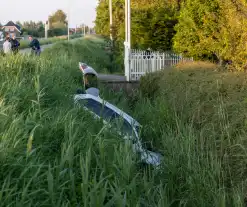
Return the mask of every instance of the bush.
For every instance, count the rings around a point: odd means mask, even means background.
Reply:
[[[160,89],[160,84],[159,86],[163,73],[164,72],[158,72],[153,74],[151,73],[141,77],[140,82],[140,91],[143,96],[144,97],[152,99],[156,97],[159,94],[157,94]]]

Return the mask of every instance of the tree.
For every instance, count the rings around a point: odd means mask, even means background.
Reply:
[[[177,32],[174,38],[174,49],[178,52],[201,59],[209,58],[218,60],[222,64],[230,60],[232,61],[236,68],[240,69],[242,66],[246,65],[247,50],[247,46],[245,42],[247,37],[247,14],[246,3],[242,0],[238,0],[234,1],[230,0],[187,0],[183,6],[180,15],[179,22],[176,26],[176,30]]]
[[[18,21],[15,23],[21,27],[23,26],[21,22],[19,21]]]
[[[132,46],[136,48],[145,48],[150,47],[154,49],[163,50],[170,50],[172,47],[172,39],[175,33],[174,27],[177,22],[177,18],[179,13],[179,9],[181,2],[180,0],[170,0],[165,2],[162,0],[132,0],[131,3],[132,13],[131,17],[132,23],[131,21]],[[113,37],[119,44],[123,50],[123,44],[125,33],[125,21],[124,0],[112,0],[113,6]],[[95,27],[96,33],[108,36],[110,35],[109,16],[109,8],[108,1],[100,1],[96,10],[97,13],[95,23]]]
[[[63,28],[67,27],[67,20],[66,22],[67,15],[61,10],[57,10],[55,13],[50,16],[49,17],[50,28],[52,29],[55,28]]]
[[[22,23],[19,21],[17,21],[16,24],[20,26],[21,26],[23,34],[27,34],[32,35],[36,37],[44,37],[45,33],[45,30],[44,25],[42,21],[37,22],[31,21],[28,22],[28,21]]]

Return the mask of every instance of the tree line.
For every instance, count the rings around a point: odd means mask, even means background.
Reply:
[[[222,64],[229,62],[237,69],[242,69],[246,67],[247,51],[247,4],[245,0],[154,0],[131,0],[131,35],[133,48],[145,49],[149,47],[154,50],[165,51],[171,50],[186,56],[194,57],[195,59],[216,61]],[[119,46],[120,50],[123,49],[123,45],[125,29],[125,21],[124,0],[112,0],[113,4],[113,22],[112,31],[115,44]],[[95,29],[98,34],[109,36],[110,32],[109,19],[109,7],[108,0],[101,0],[98,5],[96,10],[97,14],[95,24]]]
[[[61,10],[57,10],[56,12],[49,16],[48,20],[49,24],[48,36],[51,37],[58,36],[67,35],[68,31],[68,29],[67,16],[65,12]],[[45,23],[41,21],[36,22],[34,21],[27,21],[23,22],[17,21],[16,24],[20,26],[22,30],[23,35],[31,35],[37,37],[45,37]],[[84,24],[80,24],[76,30],[76,33],[83,33],[84,29]],[[88,32],[90,28],[89,27],[85,25],[85,31]]]

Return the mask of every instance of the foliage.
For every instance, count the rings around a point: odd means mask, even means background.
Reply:
[[[154,1],[136,1],[131,1],[132,5],[132,9],[131,13],[132,23],[131,29],[132,37],[132,44],[134,47],[145,48],[150,47],[153,49],[164,50],[168,50],[172,47],[171,40],[174,34],[173,28],[176,23],[178,6],[176,1],[171,1],[165,2],[160,0]],[[124,7],[124,0],[113,0],[113,37],[122,44],[124,39],[124,26],[125,22],[124,18],[125,14]],[[109,6],[108,1],[100,1],[96,11],[97,13],[95,24],[96,24],[95,28],[97,33],[102,35],[109,36],[110,32],[109,21]]]
[[[59,29],[64,30],[66,29],[68,24],[67,19],[66,21],[67,16],[64,11],[63,11],[59,9],[60,10],[57,10],[54,14],[50,15],[48,19],[49,23],[49,29],[53,30],[54,29]]]
[[[55,29],[48,30],[48,37],[61,36],[63,36],[67,34],[68,33],[67,28],[53,28]]]
[[[245,42],[247,31],[247,24],[246,15],[247,17],[246,3],[241,0],[234,1],[228,0],[225,1],[219,0],[202,1],[196,0],[187,0],[183,6],[181,11],[178,25],[176,27],[177,32],[174,41],[174,47],[176,51],[183,53],[187,55],[196,57],[201,59],[206,58],[216,59],[221,62],[224,61],[231,60],[236,68],[239,69],[243,68],[246,64],[247,46]]]
[[[49,16],[49,25],[50,27],[48,31],[48,36],[51,37],[66,35],[68,33],[66,15],[62,10],[57,10],[55,13]],[[27,22],[27,21],[22,23],[19,21],[15,22],[22,27],[23,32],[24,33],[22,34],[31,35],[35,37],[44,37],[45,35],[45,28],[44,23],[40,21],[38,22],[31,21]],[[78,27],[77,33],[82,33],[83,29],[83,25],[81,25],[79,29]],[[87,33],[89,31],[89,27],[87,25],[85,29]]]
[[[45,30],[44,25],[42,21],[37,22],[31,21],[26,21],[22,23],[18,21],[15,23],[18,24],[22,29],[23,34],[26,34],[31,35],[37,37],[44,37],[45,35]]]
[[[131,2],[131,42],[132,48],[146,49],[149,47],[154,50],[158,50],[162,51],[167,50],[171,50],[172,46],[172,39],[175,33],[174,26],[177,22],[178,10],[180,5],[180,1],[175,1],[171,0],[167,2],[161,1],[163,0],[149,1],[148,0],[142,1],[135,0]],[[113,38],[113,64],[118,65],[118,68],[123,68],[123,55],[125,35],[125,9],[124,0],[112,0],[113,8],[113,24],[111,29]],[[109,1],[100,1],[98,5],[96,10],[97,14],[95,22],[95,29],[97,34],[103,35],[106,37],[110,37],[109,12]]]
[[[245,43],[247,32],[247,3],[243,0],[238,0],[234,1],[230,0],[171,0],[167,1],[157,0],[153,1],[147,0],[142,1],[138,0],[133,0],[131,3],[131,42],[132,48],[145,49],[149,47],[154,50],[173,50],[178,53],[182,53],[185,56],[192,56],[196,59],[213,61],[218,62],[222,65],[231,62],[234,69],[241,70],[247,70],[247,46]],[[123,54],[123,44],[125,37],[125,30],[124,26],[125,22],[124,0],[113,0],[113,24],[112,28],[115,48],[119,54]],[[110,36],[109,19],[109,8],[108,1],[100,1],[96,9],[97,13],[95,24],[96,33],[106,36]],[[120,55],[118,58],[122,58]]]
[[[60,10],[57,10],[54,14],[50,15],[48,21],[49,21],[50,29],[59,28],[66,28],[68,23],[67,22],[66,17],[67,19],[67,16],[64,11]]]

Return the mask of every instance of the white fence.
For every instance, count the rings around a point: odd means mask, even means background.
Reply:
[[[185,58],[180,55],[179,55],[172,53],[168,53],[152,52],[154,51],[149,52],[138,50],[131,50],[130,57],[130,81],[134,81],[139,80],[141,76],[149,72],[153,72],[161,70],[166,68],[167,67],[175,65],[181,62],[186,62],[193,61],[193,58]]]

